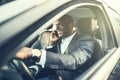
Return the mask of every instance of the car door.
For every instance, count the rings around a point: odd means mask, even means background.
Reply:
[[[112,26],[113,25],[114,32],[116,35],[115,34],[117,41],[118,47],[119,49],[119,42],[120,38],[118,37],[120,33],[120,15],[117,11],[110,7],[108,9],[108,13],[111,19],[112,24],[111,22]],[[113,58],[115,59],[116,57],[116,61],[113,61],[117,64],[115,64],[113,69],[112,70],[112,71],[109,76],[108,79],[109,80],[119,80],[120,79],[119,75],[120,71],[120,66],[119,61],[120,63],[119,56],[120,58],[119,53],[118,51],[118,56]],[[114,14],[114,15],[113,16],[113,14]]]

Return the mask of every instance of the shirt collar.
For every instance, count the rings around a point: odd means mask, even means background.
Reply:
[[[72,40],[73,36],[77,33],[75,31],[73,34],[66,38],[64,38],[63,37],[62,42]]]

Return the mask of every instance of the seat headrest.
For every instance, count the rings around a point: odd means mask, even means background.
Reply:
[[[90,34],[97,29],[96,27],[97,23],[96,25],[96,20],[93,18],[83,18],[79,20],[79,22],[78,20],[76,24],[77,26],[78,32],[85,34]]]

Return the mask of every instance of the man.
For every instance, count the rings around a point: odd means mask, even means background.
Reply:
[[[73,21],[72,17],[68,15],[65,15],[59,19],[55,24],[56,24],[56,30],[51,33],[50,41],[49,46],[50,44],[51,48],[47,48],[46,50],[41,50],[28,48],[26,47],[20,50],[16,55],[18,57],[22,59],[24,59],[31,56],[37,56],[38,60],[37,59],[36,64],[38,64],[42,65],[43,68],[57,69],[56,74],[57,72],[57,75],[62,77],[62,80],[71,80],[75,75],[73,74],[78,72],[74,72],[78,69],[80,69],[80,71],[81,72],[85,70],[81,70],[81,69],[85,69],[80,67],[85,64],[88,60],[89,61],[93,53],[94,47],[94,42],[92,38],[88,35],[84,35],[77,32],[73,29],[74,27]],[[76,74],[77,75],[81,73]]]

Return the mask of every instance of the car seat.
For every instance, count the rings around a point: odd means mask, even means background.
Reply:
[[[32,48],[40,49],[44,49],[48,46],[50,34],[52,32],[48,30],[48,31],[41,32],[43,33],[39,35],[41,36],[38,36],[38,38],[33,44],[31,47]]]
[[[99,27],[97,27],[96,20],[93,18],[81,18],[81,19],[77,21],[76,25],[77,27],[77,31],[83,34],[91,35],[93,37],[95,44],[94,49],[94,53],[92,54],[91,63],[90,62],[91,65],[98,61],[102,56],[102,41],[100,39],[96,38],[96,34],[100,33],[99,32]]]

